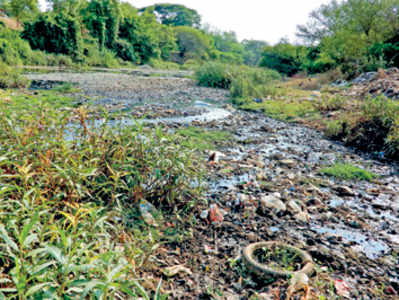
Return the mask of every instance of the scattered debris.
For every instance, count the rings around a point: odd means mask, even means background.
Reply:
[[[192,274],[191,270],[182,265],[175,265],[177,266],[168,267],[162,270],[162,272],[165,276],[169,277],[173,277],[180,273],[185,273],[189,275],[193,275]]]
[[[350,289],[347,283],[344,281],[340,279],[336,279],[335,281],[334,279],[334,286],[336,290],[337,295],[347,298],[350,298]]]

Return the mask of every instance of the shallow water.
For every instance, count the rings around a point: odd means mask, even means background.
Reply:
[[[375,259],[383,255],[390,250],[387,244],[381,241],[374,240],[361,233],[357,232],[354,230],[350,230],[317,226],[312,227],[317,233],[330,235],[340,237],[344,240],[351,242],[355,242],[356,244],[355,249],[365,254],[369,259]]]

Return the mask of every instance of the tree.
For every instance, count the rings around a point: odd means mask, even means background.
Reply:
[[[281,73],[289,76],[293,75],[301,70],[302,60],[305,54],[304,51],[304,47],[294,45],[290,44],[288,40],[282,39],[279,43],[274,46],[265,46],[260,63],[260,66],[268,68],[273,69]]]
[[[66,14],[70,15],[74,17],[80,17],[80,13],[87,3],[85,0],[47,0],[50,5],[53,11],[54,12],[58,14]]]
[[[264,48],[268,46],[267,42],[255,40],[244,40],[243,39],[242,44],[245,50],[244,57],[244,63],[251,66],[257,66],[259,63],[261,59]]]
[[[331,60],[336,64],[340,65],[346,72],[354,75],[358,72],[384,66],[380,63],[376,64],[376,58],[371,55],[370,50],[374,45],[382,42],[390,38],[395,35],[399,28],[399,0],[348,0],[339,2],[335,0],[329,4],[324,5],[311,13],[310,20],[307,25],[298,26],[298,36],[304,39],[305,42],[319,46],[320,50],[320,56],[324,57],[325,62]]]
[[[151,13],[146,12],[140,16],[136,13],[130,13],[128,17],[123,18],[120,25],[119,38],[120,38],[126,41],[131,45],[134,56],[134,62],[139,63],[146,63],[151,57],[160,57],[159,38],[156,32],[156,27],[161,25],[156,22],[155,18]]]
[[[102,49],[104,46],[112,50],[115,46],[118,36],[121,14],[120,8],[120,4],[118,0],[91,0],[88,4],[86,8],[82,11],[83,17],[83,21],[89,31],[91,35],[97,39]]]
[[[25,24],[24,29],[21,35],[24,39],[28,40],[32,48],[42,50],[51,53],[70,55],[76,58],[81,55],[82,47],[82,41],[80,25],[74,17],[62,14],[56,14],[46,13],[41,15],[32,22]]]
[[[0,8],[4,9],[9,16],[14,17],[15,17],[18,22],[22,21],[26,18],[32,17],[38,13],[39,12],[38,5],[38,0],[10,0],[8,1],[2,1],[2,3],[0,3]]]
[[[231,63],[242,64],[244,60],[243,57],[245,51],[243,45],[238,42],[236,34],[234,31],[227,32],[215,30],[213,31],[208,31],[207,33],[212,36],[217,53],[220,61],[227,63]]]
[[[208,35],[197,29],[184,26],[176,27],[175,30],[177,40],[178,52],[179,57],[183,62],[189,59],[209,59],[214,53],[216,49],[214,47],[212,38]]]
[[[172,4],[158,4],[150,6],[141,9],[140,12],[148,11],[155,14],[157,18],[161,23],[165,25],[180,26],[186,26],[199,28],[201,23],[201,17],[196,10],[188,8],[184,5]]]

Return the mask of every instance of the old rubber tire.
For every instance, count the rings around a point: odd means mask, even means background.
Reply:
[[[254,243],[247,246],[243,251],[243,258],[249,270],[253,272],[262,277],[270,277],[270,275],[277,277],[286,277],[291,276],[295,273],[300,272],[310,275],[312,274],[314,268],[314,264],[312,259],[310,255],[306,252],[302,250],[280,242],[272,241],[270,242],[264,242]],[[288,248],[298,253],[304,265],[302,269],[295,272],[285,271],[279,271],[272,269],[265,265],[260,263],[254,258],[254,251],[262,247],[269,248],[276,246]]]

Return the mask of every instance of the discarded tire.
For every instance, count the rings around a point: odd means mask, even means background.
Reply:
[[[279,277],[287,277],[299,272],[309,275],[313,272],[314,268],[314,264],[312,259],[310,255],[306,252],[302,250],[280,242],[270,241],[272,242],[264,242],[254,243],[244,248],[243,253],[243,258],[249,270],[261,277],[268,277],[272,276]],[[301,259],[303,265],[302,269],[294,272],[294,271],[275,270],[257,261],[254,256],[254,252],[258,249],[263,247],[271,249],[274,246],[283,247],[287,248],[296,252]]]

